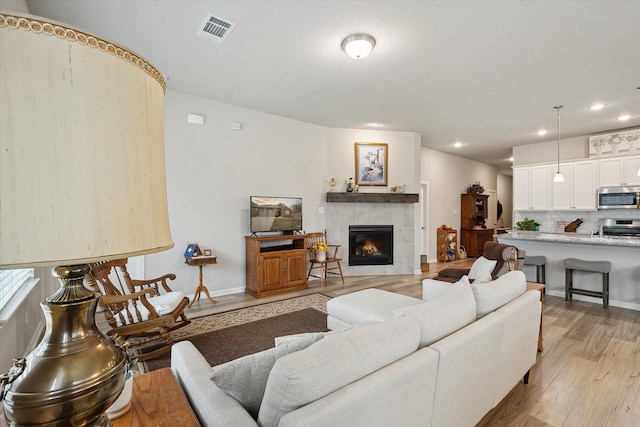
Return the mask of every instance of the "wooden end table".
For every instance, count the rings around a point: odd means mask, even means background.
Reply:
[[[540,293],[540,300],[542,304],[540,323],[539,335],[538,344],[538,351],[541,352],[543,351],[542,336],[542,321],[543,315],[544,293],[545,285],[543,284],[532,282],[526,282],[526,291],[533,290],[538,290]]]
[[[185,258],[185,263],[192,266],[199,266],[199,283],[195,291],[194,296],[192,300],[187,307],[191,307],[198,298],[199,301],[201,292],[204,292],[206,296],[211,302],[215,304],[217,302],[213,299],[212,299],[207,288],[203,283],[203,266],[209,264],[217,264],[217,256],[199,256],[197,257],[189,257]]]
[[[134,377],[131,407],[125,414],[118,418],[111,420],[113,427],[147,427],[152,426],[175,427],[194,427],[201,426],[170,368],[165,368]],[[0,427],[7,427],[2,407],[0,408]]]
[[[150,426],[181,427],[200,426],[196,417],[174,375],[170,368],[164,368],[134,377],[132,398],[130,410],[120,417],[112,420],[112,427],[132,427],[136,426],[145,427]]]

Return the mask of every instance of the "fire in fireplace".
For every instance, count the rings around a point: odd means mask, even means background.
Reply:
[[[349,265],[384,265],[393,264],[393,225],[349,225]]]

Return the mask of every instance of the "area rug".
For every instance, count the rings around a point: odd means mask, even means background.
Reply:
[[[273,347],[275,337],[299,333],[310,332],[327,331],[326,322],[326,302],[329,298],[320,294],[313,294],[308,296],[292,298],[287,300],[241,309],[196,319],[188,326],[177,331],[173,335],[175,341],[189,340],[194,344],[212,366]],[[170,352],[157,358],[140,363],[139,369],[142,373],[170,366]]]

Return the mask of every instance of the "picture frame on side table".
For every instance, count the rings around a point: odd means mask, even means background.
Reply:
[[[387,186],[388,178],[388,143],[365,143],[355,142],[355,175],[356,179],[355,184],[359,186]]]

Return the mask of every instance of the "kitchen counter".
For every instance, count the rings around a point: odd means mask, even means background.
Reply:
[[[569,257],[595,261],[600,260],[611,262],[610,283],[610,306],[632,309],[640,311],[640,238],[617,236],[592,237],[588,234],[541,232],[513,230],[507,233],[494,235],[499,242],[509,244],[526,251],[528,256],[544,255],[546,259],[546,290],[547,294],[564,298],[565,288],[565,277],[564,260]],[[574,272],[574,281],[579,281],[581,288],[595,291],[602,290],[601,274]],[[535,281],[535,266],[525,265],[523,269],[528,281]],[[579,295],[574,295],[573,300],[582,300],[602,305],[602,299]]]
[[[592,237],[588,234],[572,233],[557,233],[516,230],[512,230],[504,234],[495,235],[496,238],[507,239],[528,240],[549,242],[566,243],[574,243],[594,245],[622,246],[631,247],[640,247],[640,238],[624,236],[606,236],[600,237],[596,235]]]

